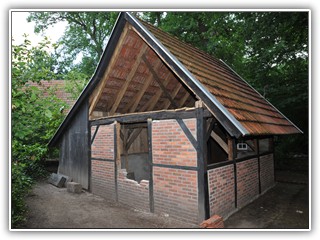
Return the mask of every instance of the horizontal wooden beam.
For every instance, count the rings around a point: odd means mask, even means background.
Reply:
[[[194,118],[196,117],[195,108],[181,108],[183,109],[169,110],[165,110],[149,112],[139,113],[124,114],[110,117],[103,118],[101,119],[91,120],[90,123],[91,126],[101,125],[105,125],[110,124],[116,121],[122,123],[133,123],[146,122],[148,118],[150,118],[154,120],[175,119],[183,119]],[[211,117],[212,115],[208,110],[204,110],[204,117]]]

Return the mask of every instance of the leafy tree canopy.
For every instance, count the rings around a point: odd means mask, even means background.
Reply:
[[[58,42],[59,46],[56,52],[56,57],[59,62],[58,67],[58,73],[66,74],[71,70],[80,72],[86,75],[87,80],[91,77],[102,53],[117,17],[119,13],[111,12],[31,12],[28,18],[28,22],[32,21],[36,23],[35,30],[36,33],[42,32],[50,26],[62,21],[66,21],[68,24],[64,34]],[[79,62],[74,61],[78,58],[82,58],[83,59]]]

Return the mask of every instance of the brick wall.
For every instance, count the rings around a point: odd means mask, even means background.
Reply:
[[[258,162],[256,158],[255,158],[253,159],[252,159],[237,163],[237,188],[238,208],[240,208],[244,206],[250,202],[251,201],[258,195],[259,195],[259,190],[258,169]]]
[[[258,162],[257,158],[242,161],[237,163],[237,210],[235,207],[234,178],[234,168],[232,164],[217,168],[208,170],[208,186],[210,210],[210,216],[217,214],[223,217],[224,219],[228,217],[233,213],[246,205],[259,196]],[[270,154],[260,157],[260,170],[261,192],[263,193],[274,185],[274,169],[273,154]]]
[[[110,200],[115,200],[115,190],[114,169],[114,164],[115,163],[111,162],[96,160],[92,160],[91,163],[92,173],[91,177],[92,189],[92,193]]]
[[[147,180],[143,180],[139,183],[126,177],[127,174],[126,169],[122,169],[118,168],[118,180],[117,178],[118,186],[118,198],[119,202],[141,210],[148,211],[150,210],[149,199],[149,181]]]
[[[167,168],[162,166],[154,166],[153,169],[154,209],[155,213],[164,214],[168,214],[172,217],[185,220],[196,223],[198,223],[198,198],[197,175],[197,171],[191,170]],[[197,166],[197,155],[195,150],[182,130],[176,120],[165,120],[163,121],[154,121],[152,125],[152,138],[153,160],[153,164],[162,164],[176,166],[189,166],[193,167]],[[186,119],[184,122],[196,139],[196,119]]]
[[[231,163],[231,165],[224,166],[219,168],[212,169],[208,171],[208,182],[209,196],[210,212],[210,216],[217,214],[223,217],[223,218],[227,218],[231,212],[235,210],[234,186],[234,167]]]
[[[153,163],[173,165],[188,166],[197,166],[197,153],[192,144],[191,144],[179,125],[176,120],[163,120],[161,121],[154,121],[152,125],[152,141]],[[189,129],[196,139],[196,119],[185,119],[184,121],[186,125]]]
[[[100,158],[113,160],[114,158],[114,125],[112,124],[110,125],[101,125],[99,128],[95,138],[91,146],[91,157],[94,158]],[[95,127],[91,129],[91,136],[93,136],[95,128]]]
[[[106,198],[108,199],[115,200],[115,191],[114,168],[114,162],[97,160],[91,159],[91,175],[92,193]],[[91,158],[97,158],[113,160],[114,158],[114,124],[110,125],[101,125],[91,146]],[[96,127],[91,127],[91,136],[93,136]]]
[[[270,155],[261,156],[260,159],[260,170],[261,188],[261,192],[263,192],[267,190],[274,185],[274,167],[273,154],[268,154]]]

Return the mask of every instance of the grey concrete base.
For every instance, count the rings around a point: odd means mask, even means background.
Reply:
[[[71,193],[81,193],[82,191],[82,187],[80,183],[72,182],[68,182],[67,185],[67,191]]]
[[[59,174],[53,173],[52,173],[49,178],[48,181],[51,184],[57,187],[62,188],[64,185],[66,181],[66,178],[63,176]]]
[[[64,183],[63,187],[67,187],[67,183],[72,181],[73,180],[72,177],[67,176],[67,175],[62,174],[58,174],[60,175],[66,179],[65,183]]]

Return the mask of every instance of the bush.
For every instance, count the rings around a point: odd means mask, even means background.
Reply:
[[[12,175],[11,182],[11,223],[14,228],[16,228],[20,226],[25,220],[25,218],[26,208],[24,199],[26,195],[31,188],[33,183],[33,179],[29,176],[26,173],[27,165],[23,163],[15,162],[14,161],[11,165],[11,171]]]

